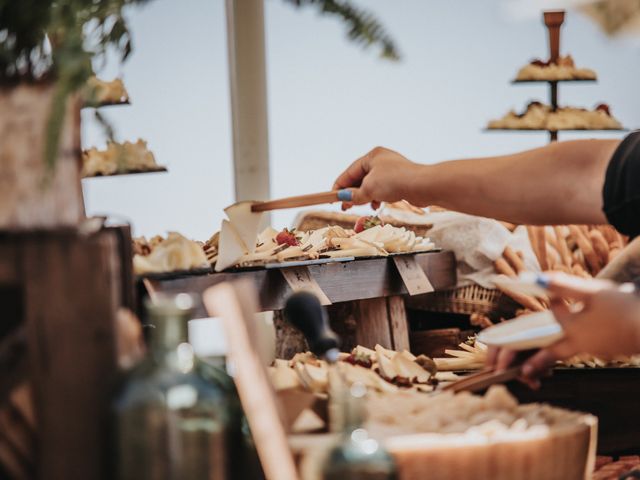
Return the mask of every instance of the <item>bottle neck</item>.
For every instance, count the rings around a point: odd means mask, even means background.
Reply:
[[[162,314],[156,313],[150,317],[151,323],[154,327],[151,333],[150,344],[150,354],[154,361],[165,366],[185,372],[191,370],[194,358],[193,349],[188,343],[188,324],[189,316],[180,314]]]
[[[343,420],[344,418],[343,431],[345,434],[349,434],[355,430],[362,428],[366,420],[365,405],[365,399],[361,396],[353,396],[349,389],[345,393],[343,401]]]

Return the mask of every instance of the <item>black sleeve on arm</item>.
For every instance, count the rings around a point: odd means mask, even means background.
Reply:
[[[627,136],[618,147],[614,153],[607,168],[603,190],[603,210],[610,224],[623,234],[633,237],[640,235],[640,131],[636,131]]]

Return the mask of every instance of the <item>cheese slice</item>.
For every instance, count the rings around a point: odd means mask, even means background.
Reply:
[[[427,383],[430,378],[430,373],[428,372],[415,362],[406,358],[403,354],[396,354],[391,361],[400,376],[414,380],[418,383]]]
[[[378,366],[379,370],[383,377],[389,380],[393,380],[398,376],[398,372],[390,359],[386,355],[384,351],[385,349],[379,345],[376,345],[375,349],[377,354]]]
[[[245,253],[245,248],[243,243],[233,226],[229,221],[223,220],[220,232],[219,243],[219,252],[214,271],[219,272],[236,264]]]
[[[325,426],[325,422],[311,409],[307,408],[301,412],[291,427],[291,432],[300,434],[301,433],[306,433],[315,431],[323,429]]]
[[[235,203],[224,210],[244,245],[247,253],[253,253],[255,250],[263,214],[259,212],[252,212],[251,207],[254,202],[248,201]]]

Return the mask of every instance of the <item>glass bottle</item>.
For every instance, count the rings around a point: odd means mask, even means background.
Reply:
[[[397,480],[398,476],[395,462],[388,452],[374,439],[370,437],[367,431],[363,426],[365,419],[365,408],[364,401],[366,394],[366,387],[360,383],[354,383],[345,393],[341,401],[343,432],[340,441],[330,452],[322,470],[322,480]]]
[[[146,304],[149,319],[155,328],[151,330],[150,347],[147,357],[132,371],[114,404],[116,436],[117,478],[121,480],[227,480],[232,478],[231,461],[234,418],[233,412],[238,410],[223,383],[228,381],[218,368],[215,373],[195,356],[193,348],[187,341],[187,326],[195,304],[195,298],[187,293],[168,296],[161,295]]]

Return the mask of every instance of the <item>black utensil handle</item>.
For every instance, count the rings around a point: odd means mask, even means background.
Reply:
[[[339,347],[339,340],[337,336],[330,328],[327,315],[325,310],[316,296],[312,293],[304,291],[294,293],[287,299],[284,310],[284,318],[303,333],[307,341],[312,352],[317,355],[322,356],[329,351]]]

